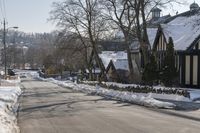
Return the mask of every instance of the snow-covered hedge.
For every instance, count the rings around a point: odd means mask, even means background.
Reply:
[[[186,90],[175,88],[159,87],[144,86],[133,84],[124,84],[109,82],[105,82],[99,83],[96,81],[88,81],[84,82],[81,83],[83,83],[91,85],[95,85],[97,84],[102,87],[106,88],[120,91],[124,91],[136,93],[148,93],[165,94],[174,94],[190,98],[190,93]]]

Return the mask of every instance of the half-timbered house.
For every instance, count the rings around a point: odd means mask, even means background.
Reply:
[[[153,48],[156,54],[157,62],[157,63],[160,69],[161,68],[163,64],[163,60],[165,55],[166,48],[170,36],[173,39],[175,52],[176,56],[176,64],[177,70],[179,73],[180,86],[189,87],[200,88],[200,10],[197,4],[193,3],[190,7],[190,10],[186,12],[177,15],[168,19],[165,23],[166,24],[161,24],[158,29],[156,37],[154,43]]]

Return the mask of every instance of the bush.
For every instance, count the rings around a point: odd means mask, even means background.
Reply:
[[[56,68],[55,68],[51,66],[48,68],[47,67],[46,74],[48,75],[52,74],[56,74],[56,70],[57,72]]]
[[[155,83],[158,78],[157,65],[155,58],[155,57],[152,53],[150,56],[150,62],[146,64],[142,77],[142,81],[143,80],[145,84],[152,85]]]

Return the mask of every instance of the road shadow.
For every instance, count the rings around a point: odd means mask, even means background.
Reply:
[[[198,110],[200,109],[200,103],[195,102],[191,101],[186,102],[188,101],[180,101],[172,100],[158,99],[159,100],[164,102],[168,102],[172,103],[176,105],[175,110],[180,111],[185,111],[186,112]]]
[[[75,92],[67,91],[54,91],[38,93],[36,91],[35,93],[31,92],[32,93],[26,91],[20,98],[20,100],[19,101],[23,104],[20,104],[18,111],[18,117],[20,117],[20,119],[39,119],[44,117],[45,114],[45,118],[60,117],[62,117],[66,115],[73,116],[82,111],[90,111],[101,108],[105,108],[107,107],[103,105],[99,105],[96,103],[103,101],[107,101],[108,99],[102,97],[98,98],[85,98],[87,99],[76,96],[74,97],[63,97],[59,100],[53,100],[57,98],[55,97],[60,97],[61,94],[73,93]],[[36,101],[32,102],[35,104],[31,104],[26,100],[30,100],[33,99],[38,99],[37,103]],[[82,94],[84,96],[88,96],[83,94]],[[90,105],[88,106],[83,106],[85,105]]]

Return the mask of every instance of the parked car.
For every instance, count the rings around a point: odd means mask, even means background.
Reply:
[[[15,76],[15,71],[14,73],[13,69],[8,69],[8,75],[13,76]]]

